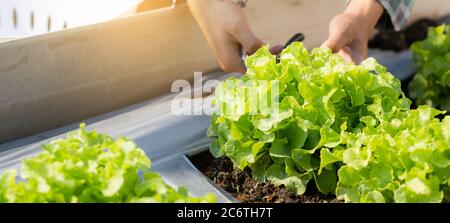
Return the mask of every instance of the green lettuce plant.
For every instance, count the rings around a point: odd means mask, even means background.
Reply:
[[[0,202],[18,202],[22,203],[49,202],[53,203],[78,202],[168,202],[214,202],[215,198],[211,193],[199,198],[191,197],[186,189],[182,187],[175,189],[166,184],[158,174],[150,171],[150,160],[140,148],[133,142],[123,137],[116,140],[109,136],[85,130],[83,123],[81,129],[68,133],[66,139],[58,139],[42,146],[44,150],[37,155],[22,162],[19,177],[15,169],[5,171],[0,176]]]
[[[417,72],[409,86],[410,97],[419,105],[428,105],[440,109],[450,111],[450,26],[441,25],[441,26],[428,29],[428,37],[422,41],[414,43],[411,47],[414,61],[418,68]]]
[[[347,147],[343,148],[323,149],[321,153],[322,163],[342,162],[343,164],[338,171],[339,180],[336,191],[337,197],[343,199],[347,202],[395,202],[399,203],[412,202],[416,203],[449,201],[450,171],[450,117],[445,117],[443,121],[433,117],[444,112],[425,106],[422,106],[415,110],[411,110],[379,125],[368,126],[363,132],[354,135],[346,134],[342,138]]]
[[[282,185],[298,194],[304,194],[308,182],[314,181],[319,191],[326,193],[334,192],[338,181],[336,173],[338,165],[326,165],[321,162],[322,148],[341,148],[343,134],[348,133],[356,134],[362,132],[366,125],[379,123],[394,116],[397,112],[407,110],[411,102],[402,95],[399,81],[395,78],[373,59],[369,59],[358,65],[347,63],[340,56],[332,54],[327,48],[316,48],[310,52],[300,43],[293,43],[282,52],[278,64],[275,56],[270,54],[267,45],[246,59],[247,73],[241,79],[231,79],[220,84],[216,89],[215,103],[217,110],[211,119],[211,125],[208,131],[209,136],[217,138],[211,145],[210,150],[215,157],[224,155],[230,158],[236,166],[242,169],[248,167],[252,169],[253,176],[260,181],[268,180],[277,185]],[[275,85],[277,90],[273,90]]]
[[[425,106],[410,111],[410,100],[405,97],[401,90],[400,81],[393,77],[386,69],[371,58],[358,65],[347,63],[340,56],[332,54],[327,48],[316,48],[310,52],[300,43],[293,43],[281,53],[279,63],[265,46],[246,59],[247,73],[239,79],[233,78],[221,83],[216,89],[214,102],[217,108],[211,119],[211,125],[208,131],[209,136],[215,138],[210,147],[210,151],[215,157],[228,156],[239,169],[251,168],[253,176],[260,181],[268,180],[276,185],[282,185],[300,195],[305,192],[307,185],[314,186],[322,193],[335,193],[338,198],[350,202],[437,202],[448,201],[450,194],[449,188],[450,166],[450,117],[440,120],[434,117],[444,112]]]

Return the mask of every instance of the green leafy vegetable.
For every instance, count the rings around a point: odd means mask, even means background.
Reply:
[[[278,185],[282,184],[302,195],[309,180],[314,180],[319,191],[326,193],[333,192],[337,184],[336,162],[349,159],[359,166],[366,166],[370,158],[370,152],[356,149],[343,151],[342,145],[345,134],[356,134],[362,132],[366,126],[374,126],[395,115],[397,111],[408,110],[410,101],[403,97],[399,82],[372,58],[357,66],[345,62],[340,56],[332,54],[328,49],[318,48],[308,52],[301,43],[293,43],[281,53],[280,62],[276,62],[275,56],[269,53],[267,46],[260,49],[246,60],[248,70],[246,75],[238,79],[230,79],[220,84],[216,89],[215,103],[218,109],[212,117],[209,135],[216,138],[211,147],[212,154],[216,156],[226,155],[240,168],[250,167],[260,180],[267,179]],[[264,165],[260,165],[260,159],[265,159]]]
[[[350,202],[438,202],[449,201],[450,193],[450,117],[440,120],[434,117],[444,112],[425,106],[410,110],[410,100],[406,98],[401,90],[400,81],[393,77],[386,69],[371,58],[358,65],[346,63],[340,56],[332,54],[328,49],[318,48],[308,52],[301,43],[293,43],[281,53],[280,62],[276,63],[276,58],[269,53],[267,45],[245,60],[249,71],[243,77],[230,79],[220,84],[216,89],[215,105],[217,109],[211,120],[211,125],[208,131],[209,136],[216,138],[209,148],[215,157],[226,155],[241,169],[248,167],[259,181],[269,180],[276,185],[283,185],[290,190],[302,195],[306,190],[306,185],[315,185],[319,191],[325,194],[334,192],[338,198]]]
[[[425,40],[414,43],[411,47],[414,61],[418,67],[418,71],[409,86],[410,97],[415,100],[418,105],[428,105],[440,109],[450,111],[450,26],[441,25],[437,27],[429,28],[428,32],[428,36]]]
[[[215,196],[208,194],[201,198],[190,197],[186,189],[182,187],[175,189],[166,184],[158,174],[150,171],[150,161],[143,151],[133,142],[123,137],[117,140],[99,133],[86,131],[83,123],[81,129],[68,133],[67,139],[58,139],[42,146],[44,150],[36,156],[23,161],[19,177],[14,169],[6,171],[0,175],[0,202],[83,202],[197,202],[215,202]]]
[[[355,145],[346,149],[342,160],[344,164],[338,171],[339,180],[336,191],[337,197],[349,202],[437,202],[448,201],[448,197],[450,170],[450,117],[446,117],[441,121],[433,116],[442,113],[432,108],[421,105],[417,110],[411,110],[382,125],[377,126],[373,130],[357,134],[356,137],[343,139],[346,143]],[[396,130],[394,134],[387,134],[386,129]],[[365,151],[365,153],[359,153],[355,151]],[[353,154],[346,157],[347,152]]]

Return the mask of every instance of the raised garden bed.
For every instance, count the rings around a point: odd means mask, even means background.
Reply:
[[[250,203],[340,203],[344,200],[338,200],[334,194],[325,195],[318,191],[316,186],[310,184],[315,184],[314,180],[309,181],[305,194],[299,195],[289,191],[283,186],[276,186],[268,181],[261,183],[257,182],[252,176],[250,168],[247,167],[243,170],[233,167],[232,161],[227,157],[223,156],[215,159],[208,150],[202,153],[189,157],[192,163],[204,174],[217,185],[229,193],[241,202]],[[413,24],[404,31],[400,32],[379,32],[370,43],[371,48],[377,48],[382,50],[399,51],[407,50],[413,42],[422,40],[426,38],[428,28],[432,26],[436,26],[438,22],[426,19],[423,19]],[[407,87],[412,77],[402,81],[402,89],[408,97],[408,91]],[[416,108],[414,104],[411,107]],[[438,116],[441,119],[443,115]]]

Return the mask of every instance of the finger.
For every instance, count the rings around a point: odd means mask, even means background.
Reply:
[[[367,58],[368,54],[368,49],[367,44],[365,44],[360,41],[358,41],[346,46],[348,52],[351,57],[353,62],[357,64],[361,63],[361,62]]]
[[[283,46],[281,45],[275,45],[274,47],[270,48],[270,53],[274,55],[276,55],[280,53],[281,53],[282,49],[283,51]]]
[[[247,54],[251,54],[255,53],[258,49],[262,47],[264,44],[261,40],[252,34],[250,35],[248,35],[247,38],[241,40],[241,43],[243,48]]]
[[[348,26],[348,21],[346,21],[345,17],[341,16],[336,16],[331,22],[329,26],[329,35],[327,39],[327,40],[321,45],[329,48],[335,53],[339,52],[346,44],[349,39],[350,39],[351,35],[347,34]]]
[[[345,43],[343,39],[340,34],[331,34],[327,40],[322,44],[322,47],[327,47],[332,50],[333,53],[336,53],[340,51],[343,47]]]
[[[264,45],[264,44],[260,39],[255,36],[248,26],[243,26],[242,30],[239,32],[234,32],[234,37],[241,45],[247,54],[252,54],[256,52],[260,47]]]
[[[227,72],[232,72],[245,73],[245,68],[242,63],[241,59],[240,50],[239,46],[227,46],[229,47],[224,47],[219,49],[219,52],[215,55],[217,55],[219,64],[222,70],[226,71]]]
[[[338,50],[338,54],[342,56],[346,61],[350,63],[354,63],[355,62],[352,56],[349,48],[347,47],[343,47],[339,52]]]
[[[360,45],[359,48],[358,53],[359,51],[358,56],[359,57],[354,59],[358,64],[365,60],[366,58],[367,60],[368,54],[368,48],[367,44],[365,45]]]
[[[219,58],[219,64],[222,70],[226,71],[227,72],[235,72],[243,74],[245,73],[245,68],[243,65],[241,59],[237,60],[233,58],[239,58],[239,56],[237,54],[236,56]]]
[[[337,53],[338,52],[344,47],[346,38],[345,37],[343,32],[342,31],[338,31],[333,28],[330,27],[329,36],[327,40],[322,44],[322,46],[327,47],[332,50],[333,53]]]

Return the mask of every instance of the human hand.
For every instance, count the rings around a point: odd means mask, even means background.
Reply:
[[[252,54],[264,44],[261,40],[254,35],[250,28],[245,12],[233,2],[214,0],[188,0],[188,3],[191,10],[215,55],[222,69],[229,72],[236,72],[245,73],[245,69],[242,63],[241,58],[242,49],[248,54]]]
[[[347,6],[344,12],[333,18],[329,26],[329,38],[321,45],[328,47],[335,53],[337,53],[344,57],[347,61],[356,63],[358,64],[368,57],[368,41],[372,34],[372,32],[383,12],[383,7],[375,0],[352,0]]]

